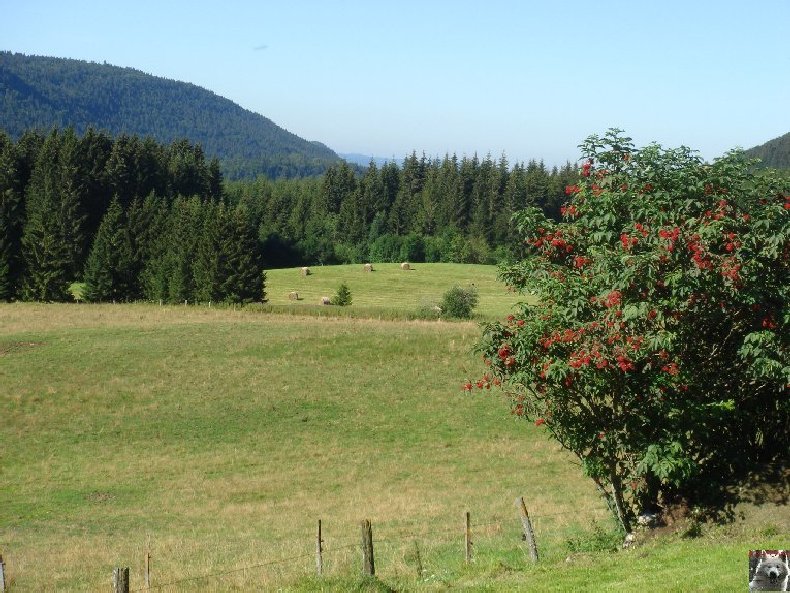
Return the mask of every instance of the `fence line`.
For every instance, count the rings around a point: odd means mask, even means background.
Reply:
[[[373,544],[404,542],[410,541],[415,543],[429,534],[435,543],[439,536],[454,534],[459,535],[459,527],[449,527],[439,530],[430,530],[421,532],[397,533],[382,537],[373,538],[370,521],[364,521],[363,526],[363,573],[370,575],[375,574],[373,560]],[[134,590],[141,591],[161,588],[181,583],[214,578],[307,558],[314,554],[307,553],[288,558],[271,561],[242,568],[172,581],[163,584]],[[466,546],[465,557],[467,562],[471,561],[472,543],[470,539],[470,531],[482,527],[496,526],[502,530],[502,518],[472,524],[469,519],[470,515],[467,511],[465,517]],[[537,562],[538,558],[534,532],[530,523],[530,517],[526,512],[522,498],[519,498],[522,507],[521,518],[525,535],[524,539],[528,542],[530,555],[533,562]],[[319,544],[317,551],[319,563],[319,576],[322,570],[322,555],[333,554],[346,550],[360,548],[360,543],[335,546],[325,546],[320,527],[318,532]],[[571,516],[578,517],[578,513],[563,512],[535,515],[531,518],[548,518],[562,516]],[[419,548],[416,551],[418,575],[423,572]],[[592,512],[609,512],[604,509],[586,509]],[[474,537],[480,537],[480,533]]]
[[[184,583],[216,578],[236,573],[244,572],[260,568],[294,561],[305,558],[312,557],[311,553],[262,563],[241,568],[224,571],[216,573],[211,573],[199,576],[192,577],[188,577],[146,587],[130,590],[129,593],[135,592],[139,592],[167,587]]]
[[[513,536],[520,531],[516,528],[521,520],[524,535],[519,534],[519,540],[524,540],[529,544],[532,537],[530,553],[533,561],[537,561],[537,544],[534,540],[535,534],[530,523],[529,530],[523,516],[516,512],[511,520],[500,517],[473,523],[467,511],[455,526],[438,529],[431,529],[429,524],[423,523],[426,529],[418,531],[408,531],[402,530],[379,537],[372,537],[370,554],[374,544],[412,543],[415,547],[418,574],[422,574],[423,557],[417,544],[424,545],[427,538],[429,544],[443,545],[452,541],[456,541],[467,562],[471,560],[474,548],[472,539],[487,538],[510,534],[507,525],[512,525]],[[332,555],[352,549],[360,550],[359,539],[348,537],[324,540],[319,529],[318,536],[321,544],[315,551],[271,560],[242,567],[177,579],[157,584],[150,583],[150,568],[147,561],[150,557],[150,549],[146,545],[144,578],[146,582],[145,586],[133,589],[126,589],[127,593],[157,590],[186,583],[219,578],[314,557],[321,562],[321,556]],[[531,519],[547,519],[559,517],[579,517],[579,511],[539,514],[528,514],[526,518],[527,523]],[[279,538],[266,543],[280,544],[285,542],[307,544],[312,540],[315,545],[315,534],[301,538]],[[581,512],[589,515],[605,513],[610,514],[607,509],[589,508]],[[496,526],[495,533],[480,531],[480,528]],[[5,557],[6,565],[5,577],[8,578],[8,556]],[[545,534],[545,529],[537,529],[537,535]],[[355,539],[357,543],[339,543]],[[318,575],[323,574],[319,563]]]

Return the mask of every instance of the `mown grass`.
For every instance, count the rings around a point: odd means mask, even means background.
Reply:
[[[460,383],[483,370],[469,350],[479,333],[477,324],[283,316],[243,310],[145,305],[12,305],[0,305],[0,545],[12,591],[71,591],[108,589],[113,566],[130,566],[133,588],[142,587],[143,551],[151,551],[154,585],[213,574],[218,576],[164,586],[160,590],[356,590],[468,588],[478,590],[730,590],[742,587],[751,532],[712,532],[700,540],[664,540],[635,551],[578,553],[567,563],[569,537],[586,537],[594,520],[609,529],[606,511],[590,484],[539,429],[511,417],[506,403],[493,393],[463,394]],[[527,561],[513,500],[523,494],[533,516],[543,561],[535,567]],[[359,581],[359,521],[373,521],[379,582]],[[323,519],[326,578],[313,579],[316,520]],[[474,563],[463,564],[461,518],[468,509],[473,517]],[[786,525],[769,514],[759,544],[778,547]],[[415,544],[425,572],[417,578]],[[693,556],[704,548],[706,561],[702,566]]]
[[[309,276],[302,276],[299,268],[267,270],[267,298],[272,311],[304,313],[310,311],[316,314],[338,314],[361,317],[402,318],[417,318],[419,308],[439,304],[444,293],[454,285],[477,287],[481,302],[474,312],[479,319],[501,318],[509,314],[519,298],[506,290],[504,285],[496,280],[497,270],[496,266],[455,264],[411,264],[411,270],[402,270],[399,263],[374,264],[374,272],[365,272],[362,265],[323,266],[311,267]],[[333,297],[341,282],[345,282],[351,290],[353,302],[349,307],[321,307],[321,297]],[[290,292],[298,292],[301,301],[295,302],[289,299]]]

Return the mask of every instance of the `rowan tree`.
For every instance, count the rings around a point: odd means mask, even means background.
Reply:
[[[677,496],[693,499],[733,477],[743,465],[778,455],[787,461],[790,427],[788,329],[790,182],[770,172],[759,172],[736,151],[708,164],[687,148],[666,149],[654,144],[638,150],[620,131],[612,130],[603,137],[591,136],[581,146],[580,182],[567,187],[562,222],[551,221],[537,207],[521,211],[514,219],[529,255],[500,271],[502,280],[528,297],[514,316],[486,327],[479,346],[490,369],[477,385],[483,388],[500,382],[511,398],[513,413],[534,422],[580,459],[584,470],[606,497],[627,532],[635,512],[659,509]]]

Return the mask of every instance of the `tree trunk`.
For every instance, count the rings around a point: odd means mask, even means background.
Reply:
[[[630,522],[627,515],[624,502],[622,488],[622,482],[616,472],[616,470],[613,466],[611,469],[610,478],[615,506],[619,520],[626,534],[631,532]]]

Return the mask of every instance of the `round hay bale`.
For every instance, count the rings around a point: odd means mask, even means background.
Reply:
[[[410,270],[410,265],[408,262],[404,262],[400,264],[400,268],[403,270]]]
[[[365,265],[364,263],[363,271],[366,272],[371,272],[373,271],[373,267],[372,264],[368,263],[366,263]]]
[[[311,274],[309,267],[302,267],[301,270],[301,275],[303,276],[307,276]]]
[[[299,293],[295,291],[291,291],[293,292],[289,292],[288,298],[290,299],[288,300],[296,300],[296,301],[300,300]]]
[[[331,304],[331,300],[330,297],[326,296],[322,296],[321,299],[321,304],[324,305],[329,305]]]

